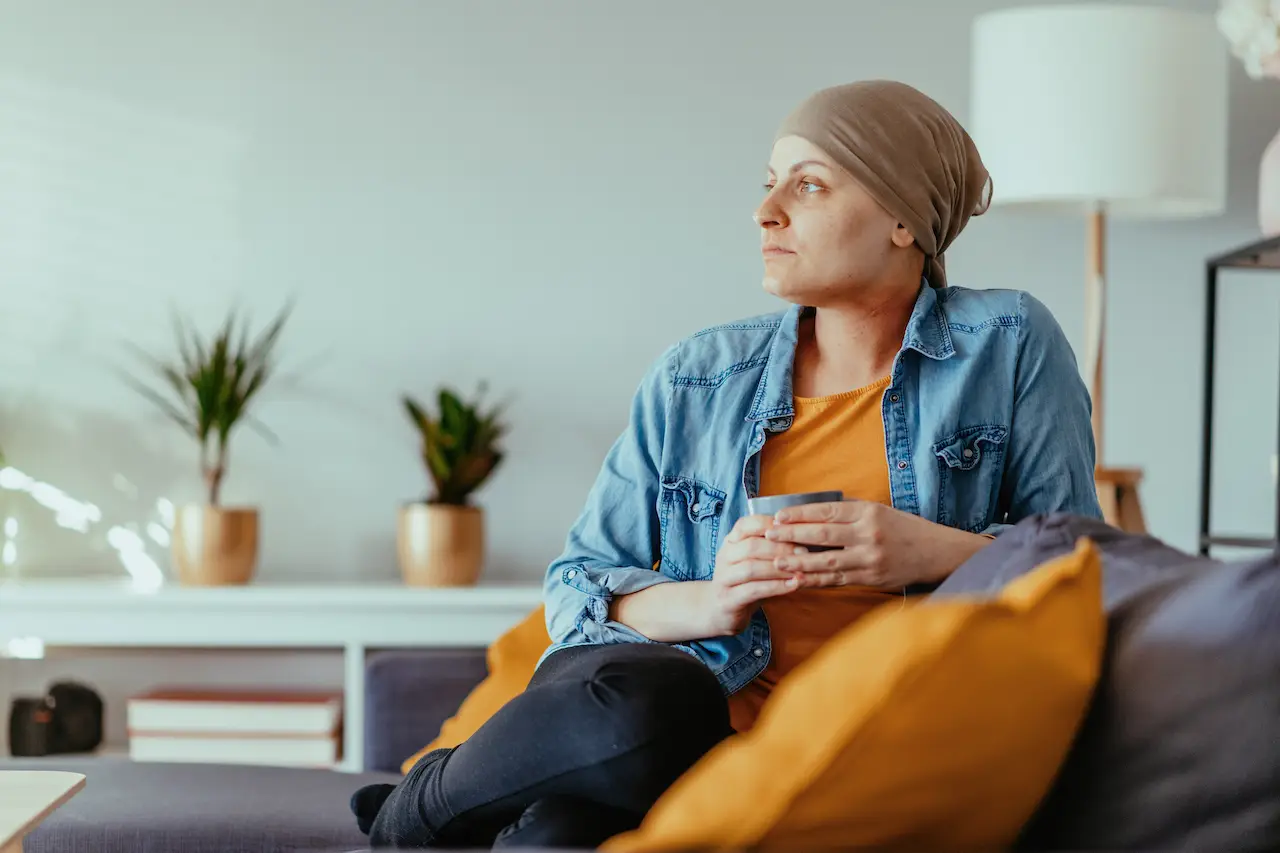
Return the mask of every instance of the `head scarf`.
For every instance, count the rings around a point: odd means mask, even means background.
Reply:
[[[855,178],[879,204],[907,228],[926,257],[925,274],[932,287],[946,287],[944,253],[972,216],[983,214],[990,205],[991,179],[970,136],[950,113],[922,92],[900,82],[874,80],[847,84],[821,90],[805,100],[784,120],[775,138],[797,135],[819,147]]]

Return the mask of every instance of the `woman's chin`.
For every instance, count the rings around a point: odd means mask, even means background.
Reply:
[[[804,305],[810,304],[808,300],[813,297],[812,288],[807,288],[793,281],[773,276],[767,275],[763,278],[762,284],[764,291],[782,300],[795,304]]]

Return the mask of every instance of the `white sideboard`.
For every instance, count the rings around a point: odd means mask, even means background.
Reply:
[[[540,605],[542,591],[539,585],[484,585],[456,588],[417,588],[394,582],[327,584],[254,583],[247,586],[202,588],[172,586],[144,590],[126,582],[104,581],[0,581],[0,669],[4,658],[39,656],[45,648],[140,649],[334,649],[344,655],[344,769],[358,770],[363,764],[364,663],[368,650],[486,646]]]

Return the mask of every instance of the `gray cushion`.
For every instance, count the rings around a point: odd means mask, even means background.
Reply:
[[[1103,561],[1103,589],[1104,607],[1109,613],[1129,598],[1153,586],[1173,581],[1218,565],[1217,561],[1182,552],[1153,537],[1127,534],[1098,520],[1065,514],[1031,516],[1001,534],[996,540],[954,571],[934,592],[933,598],[944,598],[952,595],[995,594],[1009,582],[1051,559],[1072,551],[1081,537],[1089,537],[1098,545]]]
[[[77,850],[110,853],[273,853],[363,849],[368,841],[359,831],[349,807],[350,795],[361,785],[380,781],[395,782],[400,777],[388,774],[349,774],[320,770],[240,766],[134,763],[122,758],[59,757],[34,760],[0,760],[0,769],[63,769],[86,774],[86,787],[49,817],[26,841],[25,853],[70,853]]]
[[[461,703],[487,674],[485,649],[451,649],[447,650],[398,650],[370,654],[366,669],[364,734],[365,738],[364,770],[398,772],[401,763],[437,737],[443,723],[457,711]]]
[[[1104,603],[1108,616],[1108,645],[1098,691],[1060,776],[1018,845],[1025,850],[1164,850],[1169,849],[1280,850],[1280,559],[1230,563],[1180,552],[1152,537],[1127,534],[1094,520],[1064,515],[1029,518],[1008,531],[939,586],[934,596],[992,593],[1051,558],[1070,551],[1080,536],[1092,537],[1102,551]]]
[[[1185,850],[1280,851],[1280,562],[1271,556],[1263,561],[1222,565],[1172,585],[1148,589],[1118,609],[1111,620],[1106,668],[1095,702],[1058,781],[1019,846],[1037,850]]]

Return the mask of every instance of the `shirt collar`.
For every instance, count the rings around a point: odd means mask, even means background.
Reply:
[[[794,304],[783,314],[779,327],[773,337],[767,361],[746,420],[753,421],[794,416],[792,373],[800,319],[808,308]],[[955,352],[939,292],[923,280],[903,336],[902,350],[912,349],[931,359],[940,360],[950,358]]]

